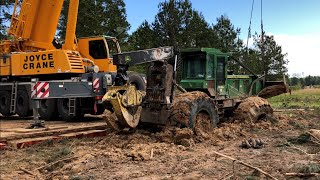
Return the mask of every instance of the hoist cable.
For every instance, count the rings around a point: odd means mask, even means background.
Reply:
[[[251,10],[250,19],[248,31],[247,44],[247,46],[246,49],[248,55],[248,48],[249,38],[251,38],[251,27],[252,17],[254,5],[254,0],[252,2],[252,6]]]
[[[263,23],[263,7],[262,0],[261,1],[261,40],[262,42],[261,43],[265,42],[264,41],[264,36]]]

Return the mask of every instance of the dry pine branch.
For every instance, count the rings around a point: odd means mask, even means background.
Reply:
[[[268,177],[274,180],[277,180],[277,178],[273,177],[273,176],[257,167],[255,167],[249,164],[242,161],[238,160],[234,158],[223,154],[215,151],[212,152],[222,157],[224,157],[234,161],[235,162],[236,162],[250,168],[254,169],[263,174],[267,177]]]

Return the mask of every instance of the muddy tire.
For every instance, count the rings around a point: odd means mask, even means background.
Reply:
[[[29,96],[26,90],[18,90],[17,96],[16,107],[16,113],[21,117],[27,117],[32,115],[32,110],[30,108],[30,101]]]
[[[135,85],[137,89],[142,91],[146,91],[146,83],[142,76],[139,74],[132,72],[129,74],[128,75],[129,83]]]
[[[11,102],[10,97],[11,99],[11,93],[10,95],[9,91],[0,91],[0,113],[4,116],[9,116],[11,115],[10,110],[10,106]]]
[[[212,130],[215,126],[216,127],[219,120],[217,111],[214,100],[213,100],[205,93],[197,91],[193,91],[195,92],[190,92],[184,93],[177,95],[170,109],[170,123],[175,126],[182,128],[190,128],[194,130],[196,134],[205,134]]]
[[[273,114],[273,110],[268,101],[265,99],[258,97],[251,97],[244,99],[239,105],[235,111],[234,114],[234,118],[237,120],[247,121],[256,122],[260,120],[265,118],[267,115],[271,115]]]
[[[40,106],[38,111],[41,118],[47,121],[51,121],[56,120],[58,119],[57,102],[55,99],[45,99],[40,101]]]

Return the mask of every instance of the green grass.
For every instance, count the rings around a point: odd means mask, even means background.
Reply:
[[[313,109],[320,109],[320,88],[314,88],[312,89],[305,89],[292,91],[291,95],[287,93],[288,94],[284,94],[274,97],[268,99],[268,100],[274,108],[294,108]]]

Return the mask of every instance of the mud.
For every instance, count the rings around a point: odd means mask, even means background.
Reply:
[[[258,93],[258,96],[262,98],[268,98],[276,96],[282,94],[287,93],[287,87],[284,85],[272,85],[274,86],[270,86],[265,88]]]
[[[1,161],[1,179],[36,179],[36,177],[21,171],[20,167],[33,172],[41,179],[223,179],[233,174],[238,179],[264,179],[264,177],[256,175],[253,170],[244,167],[238,164],[233,165],[232,161],[216,156],[212,151],[217,151],[236,158],[258,167],[280,179],[285,179],[284,172],[295,172],[295,166],[303,167],[311,163],[320,162],[319,149],[315,148],[314,144],[295,144],[294,146],[313,154],[313,156],[307,155],[287,145],[289,140],[299,137],[301,133],[309,130],[309,128],[320,129],[319,117],[309,115],[309,112],[300,112],[293,114],[275,114],[275,120],[269,120],[253,123],[246,121],[235,120],[231,123],[226,122],[221,124],[210,133],[208,140],[200,137],[190,129],[166,127],[155,127],[148,129],[141,129],[112,132],[103,138],[71,140],[58,143],[48,143],[26,149],[0,151]],[[245,149],[239,146],[247,139],[261,139],[266,144],[260,149]],[[46,164],[67,157],[78,157],[36,173],[33,170]],[[60,151],[65,149],[69,151]]]
[[[181,127],[189,127],[194,128],[196,119],[199,111],[202,109],[212,116],[216,116],[217,111],[215,105],[214,100],[211,99],[206,93],[198,91],[193,91],[195,92],[190,92],[178,94],[175,98],[170,109],[170,115],[169,119],[172,126]],[[215,127],[217,122],[213,122]]]
[[[197,115],[196,119],[194,131],[196,135],[201,137],[205,139],[209,139],[210,138],[209,133],[212,132],[213,128],[213,126],[211,122],[210,117],[205,113],[201,112]]]
[[[233,119],[245,121],[255,122],[265,118],[267,116],[269,116],[273,114],[273,110],[271,106],[267,100],[263,98],[259,97],[248,97],[241,102],[234,112],[234,116]]]

